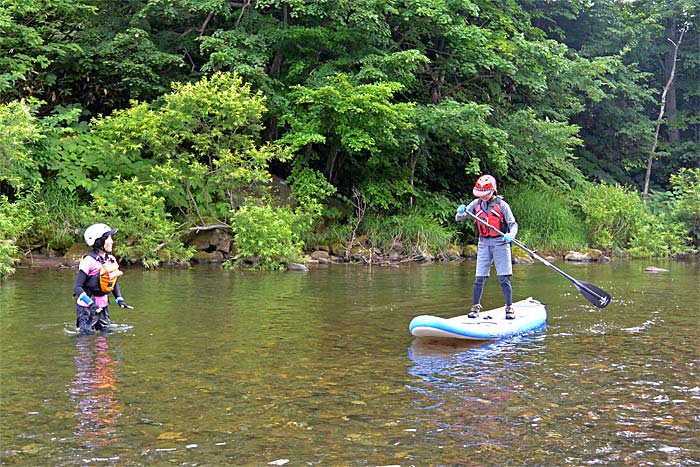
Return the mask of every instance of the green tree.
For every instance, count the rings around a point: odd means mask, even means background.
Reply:
[[[353,180],[362,180],[371,204],[385,208],[401,204],[400,197],[410,191],[405,173],[405,166],[396,160],[400,132],[410,129],[413,105],[394,102],[393,95],[402,88],[398,83],[363,84],[355,85],[344,75],[338,75],[329,79],[327,84],[318,88],[296,87],[294,109],[286,118],[290,125],[290,131],[281,141],[289,145],[295,151],[306,150],[311,160],[321,159],[324,174],[331,183],[336,183],[350,173]],[[386,175],[399,175],[395,178],[390,178]]]
[[[4,0],[0,6],[0,64],[0,100],[7,101],[14,98],[35,97],[47,100],[54,99],[58,96],[57,90],[54,86],[58,78],[55,69],[57,63],[68,55],[79,51],[80,47],[74,40],[75,31],[81,29],[84,15],[94,13],[96,9],[90,5],[89,0],[47,0],[40,2],[17,0]]]
[[[264,98],[260,92],[253,92],[249,84],[244,84],[239,76],[222,73],[217,73],[194,84],[174,84],[172,92],[163,96],[161,105],[134,104],[130,109],[116,112],[113,116],[95,121],[95,133],[108,144],[104,156],[110,169],[124,172],[120,161],[124,160],[134,175],[149,179],[158,184],[165,196],[169,207],[178,209],[187,221],[196,224],[206,223],[208,219],[226,219],[230,210],[239,205],[246,196],[264,193],[270,177],[268,165],[271,160],[287,158],[286,152],[281,145],[261,143],[262,117],[266,110]]]
[[[36,160],[32,157],[31,146],[41,141],[44,137],[36,118],[33,114],[29,105],[22,101],[14,101],[7,104],[0,104],[0,193],[7,192],[13,195],[19,190],[28,186],[30,187],[41,181],[40,171]]]
[[[652,147],[661,94],[671,69],[669,61],[674,47],[672,41],[678,41],[679,29],[685,21],[697,18],[700,11],[697,3],[685,0],[624,2],[620,0],[597,1],[574,17],[554,16],[553,21],[567,44],[580,55],[593,62],[609,64],[608,74],[598,76],[606,93],[602,98],[586,98],[586,106],[572,121],[581,127],[581,134],[584,144],[577,152],[581,165],[587,175],[603,180],[631,183],[642,188],[647,158]],[[663,125],[658,155],[661,162],[652,177],[652,186],[666,188],[670,174],[681,168],[698,166],[700,150],[698,109],[700,104],[697,82],[700,45],[697,27],[691,24],[678,55],[675,85],[668,92],[668,113]]]

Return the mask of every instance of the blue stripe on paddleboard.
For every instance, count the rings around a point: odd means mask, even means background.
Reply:
[[[446,333],[458,338],[460,337],[477,340],[487,340],[518,335],[538,330],[545,327],[547,314],[545,306],[536,301],[536,305],[531,315],[527,312],[517,315],[516,320],[493,319],[475,318],[471,321],[458,321],[446,319],[430,315],[423,315],[415,317],[409,324],[409,330],[412,334],[420,328],[419,332],[428,336],[441,337],[450,337]],[[489,312],[482,312],[482,315],[488,315]]]

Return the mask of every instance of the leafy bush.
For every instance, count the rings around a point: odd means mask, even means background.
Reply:
[[[444,226],[449,227],[454,226],[454,216],[456,207],[456,203],[450,199],[443,193],[419,192],[416,198],[414,213],[427,217]]]
[[[115,111],[111,116],[94,121],[95,134],[109,145],[104,152],[105,163],[101,165],[108,180],[120,174],[114,170],[130,170],[125,175],[151,179],[160,186],[168,207],[180,209],[188,220],[195,222],[208,218],[223,219],[248,196],[262,196],[270,177],[267,164],[274,159],[285,160],[289,155],[281,145],[261,143],[262,119],[266,111],[265,98],[260,91],[256,92],[236,74],[216,73],[195,83],[174,84],[172,92],[164,95],[157,104],[134,103],[129,109]]]
[[[585,216],[585,223],[589,241],[593,246],[615,250],[624,250],[630,242],[640,218],[645,214],[645,208],[638,193],[620,185],[609,185],[605,183],[597,185],[591,185],[580,192],[578,202]]]
[[[295,231],[306,245],[314,236],[314,230],[318,225],[324,214],[324,206],[322,203],[330,196],[336,192],[336,188],[319,172],[310,168],[305,164],[298,161],[294,165],[292,172],[287,180],[295,197],[299,204],[296,213],[297,218]]]
[[[659,257],[681,255],[693,250],[687,246],[688,234],[686,226],[662,211],[654,214],[648,205],[642,201],[638,193],[618,185],[608,185],[604,183],[587,188],[579,201],[585,214],[589,238],[595,246],[622,251],[626,250],[631,255],[637,257]]]
[[[554,251],[583,248],[587,246],[586,230],[582,216],[572,205],[569,193],[561,190],[544,186],[522,186],[508,192],[506,198],[519,225],[518,238],[530,247]]]
[[[32,196],[22,198],[14,203],[10,203],[6,197],[0,195],[0,279],[14,273],[13,263],[18,259],[20,253],[17,244],[17,240],[20,235],[29,230],[33,222],[32,210],[29,207],[33,201]]]
[[[170,219],[170,215],[166,212],[164,199],[158,195],[158,188],[152,185],[139,183],[137,179],[125,180],[118,177],[107,186],[107,190],[102,194],[95,195],[92,205],[94,212],[93,222],[103,222],[120,231],[115,241],[115,254],[130,262],[141,261],[146,268],[156,267],[163,262],[187,264],[194,253],[193,249],[184,247],[179,238],[176,223]]]
[[[287,180],[295,197],[301,206],[312,205],[323,202],[330,196],[336,192],[336,188],[319,172],[310,168],[304,163],[297,160],[294,164],[293,170]]]
[[[299,215],[289,207],[274,207],[270,205],[257,205],[252,204],[243,206],[234,213],[230,220],[235,232],[234,239],[236,248],[243,258],[256,258],[256,268],[267,270],[284,269],[286,263],[293,261],[300,257],[302,244],[298,233],[294,227],[299,220]]]
[[[695,246],[700,246],[700,168],[690,169],[683,168],[676,174],[671,175],[670,180],[675,200],[673,212],[674,216],[685,224]]]
[[[687,233],[686,226],[681,222],[669,220],[665,214],[654,215],[646,213],[638,219],[636,230],[631,239],[628,251],[631,256],[643,258],[675,256],[687,253],[691,251],[686,242],[688,238]]]

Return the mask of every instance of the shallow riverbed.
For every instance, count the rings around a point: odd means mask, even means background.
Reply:
[[[75,314],[71,290],[75,271],[21,270],[0,284],[0,465],[31,466],[277,465],[370,466],[566,466],[602,465],[659,466],[700,465],[700,265],[696,262],[653,262],[669,273],[647,274],[641,261],[618,261],[605,265],[556,264],[575,277],[610,291],[614,302],[602,311],[591,306],[570,283],[542,265],[516,266],[513,280],[515,300],[532,296],[548,304],[548,328],[533,335],[491,343],[472,345],[416,340],[407,331],[409,320],[419,313],[448,317],[465,313],[473,280],[474,262],[416,265],[385,269],[343,264],[316,268],[307,273],[267,273],[224,271],[215,266],[147,271],[129,268],[120,283],[126,300],[138,308],[130,312],[111,306],[115,334],[77,338],[73,334]],[[495,276],[487,283],[484,303],[487,308],[503,305]]]

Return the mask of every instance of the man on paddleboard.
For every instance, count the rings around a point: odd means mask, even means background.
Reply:
[[[464,222],[470,214],[482,220],[484,222],[475,221],[475,226],[479,236],[477,256],[476,276],[473,288],[473,302],[468,317],[477,319],[482,308],[480,303],[485,283],[490,273],[490,265],[494,263],[505,300],[505,307],[506,319],[514,319],[515,315],[512,305],[512,287],[510,281],[512,273],[511,248],[510,242],[516,237],[518,226],[510,207],[501,196],[497,194],[497,186],[495,178],[490,175],[483,175],[477,179],[472,193],[476,198],[467,206],[459,205],[455,219],[458,223]],[[497,230],[506,234],[502,236]]]
[[[73,290],[77,298],[76,313],[77,317],[76,324],[79,334],[91,334],[97,331],[108,332],[110,327],[109,302],[108,294],[111,292],[115,296],[117,305],[123,308],[134,309],[123,300],[117,280],[123,273],[119,268],[116,258],[111,254],[114,243],[112,236],[118,231],[101,222],[90,226],[84,231],[84,238],[88,246],[92,247],[92,251],[83,257],[80,263]]]

